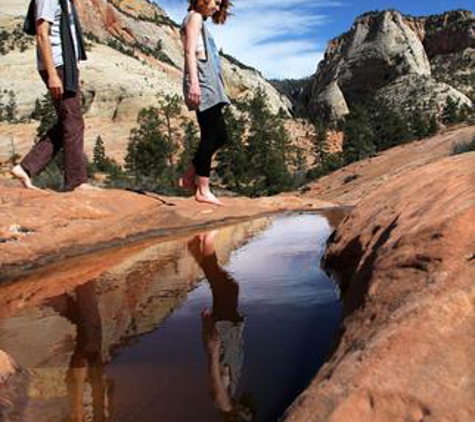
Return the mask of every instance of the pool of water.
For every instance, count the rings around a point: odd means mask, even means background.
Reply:
[[[0,347],[31,372],[25,386],[26,399],[14,401],[4,414],[12,420],[39,421],[189,422],[238,421],[276,421],[308,383],[322,364],[340,320],[341,309],[336,286],[320,268],[319,264],[331,229],[326,218],[316,214],[294,214],[256,220],[171,241],[145,245],[128,252],[105,257],[100,261],[109,263],[98,270],[98,263],[71,276],[72,268],[59,268],[52,280],[44,281],[43,292],[32,275],[28,279],[28,300],[21,301],[11,290],[4,294],[10,298],[8,312],[0,313]],[[60,290],[66,279],[71,287]]]

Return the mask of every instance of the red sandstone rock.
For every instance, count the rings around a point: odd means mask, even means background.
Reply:
[[[285,422],[316,421],[454,421],[475,421],[475,371],[473,360],[475,353],[475,271],[474,262],[475,242],[475,152],[441,159],[426,165],[414,162],[392,170],[384,183],[375,186],[374,179],[358,186],[360,198],[355,208],[339,227],[326,255],[326,262],[340,275],[345,317],[340,337],[330,358],[309,387],[296,401],[287,414]],[[379,158],[395,157],[396,151],[391,151]],[[368,176],[362,167],[362,177]]]
[[[329,207],[331,203],[309,198],[300,198],[290,195],[281,195],[270,198],[253,199],[239,198],[224,198],[225,207],[217,207],[198,203],[191,198],[148,196],[120,190],[107,190],[65,193],[51,192],[47,194],[19,188],[16,182],[3,180],[0,184],[0,239],[0,264],[2,268],[0,279],[5,276],[8,268],[25,265],[41,259],[49,262],[64,256],[72,256],[85,251],[123,241],[133,235],[135,236],[157,230],[172,232],[191,230],[206,222],[210,224],[253,217],[263,213],[295,209],[311,209]]]

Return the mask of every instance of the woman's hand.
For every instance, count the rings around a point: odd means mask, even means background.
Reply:
[[[192,83],[189,90],[188,97],[188,103],[192,108],[197,107],[200,105],[201,101],[201,90],[199,84],[200,83]]]

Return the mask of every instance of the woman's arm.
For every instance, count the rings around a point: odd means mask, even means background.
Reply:
[[[188,100],[191,105],[198,106],[201,101],[201,92],[199,84],[196,51],[197,41],[202,28],[203,22],[202,16],[198,13],[193,13],[186,24],[185,29],[185,64],[190,80],[190,89],[188,95]]]

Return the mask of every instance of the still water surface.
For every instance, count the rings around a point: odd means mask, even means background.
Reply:
[[[308,383],[321,365],[339,322],[341,311],[336,287],[320,268],[319,263],[331,230],[326,218],[315,214],[295,214],[257,220],[146,248],[116,262],[101,274],[69,291],[44,299],[34,307],[23,308],[0,321],[0,347],[31,371],[27,403],[15,405],[25,421],[73,421],[152,422],[276,421]],[[19,340],[18,332],[22,332],[28,339]]]

